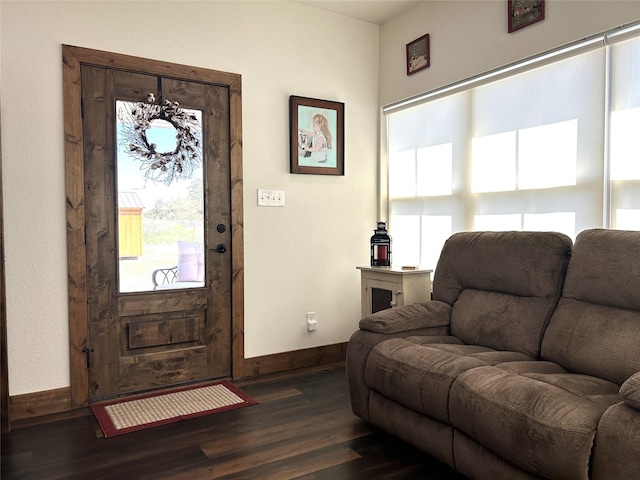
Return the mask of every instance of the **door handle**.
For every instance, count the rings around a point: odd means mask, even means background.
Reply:
[[[224,244],[218,244],[216,248],[216,251],[219,253],[225,253],[227,250],[227,246]]]

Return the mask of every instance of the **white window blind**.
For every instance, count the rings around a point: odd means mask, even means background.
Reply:
[[[611,80],[610,156],[611,224],[613,228],[640,230],[640,36],[611,44]]]
[[[635,25],[634,33],[616,34],[588,40],[489,75],[480,76],[477,82],[466,81],[464,86],[453,86],[415,100],[385,108],[387,126],[389,225],[394,244],[394,264],[416,264],[434,269],[444,241],[454,232],[466,230],[514,230],[559,231],[573,238],[583,229],[601,227],[640,230],[640,32]]]

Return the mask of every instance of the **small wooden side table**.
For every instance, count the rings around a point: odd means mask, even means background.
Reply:
[[[361,271],[361,313],[363,318],[371,314],[385,309],[413,303],[431,301],[431,275],[434,270],[418,269],[405,270],[399,267],[380,267],[358,266]]]

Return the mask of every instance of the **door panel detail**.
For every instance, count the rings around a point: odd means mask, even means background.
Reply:
[[[204,319],[204,315],[197,315],[186,313],[177,318],[166,318],[162,315],[155,319],[144,316],[144,320],[140,320],[136,318],[124,318],[123,320],[127,334],[127,351],[132,352],[136,350],[152,347],[161,347],[169,345],[186,344],[194,344],[201,341],[203,337]]]

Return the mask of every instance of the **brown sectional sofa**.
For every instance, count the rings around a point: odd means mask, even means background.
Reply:
[[[574,246],[566,235],[546,232],[466,232],[453,235],[444,246],[436,270],[433,285],[433,301],[389,309],[362,319],[347,348],[347,371],[354,414],[439,459],[471,479],[640,479],[640,232],[594,229],[579,233]]]

